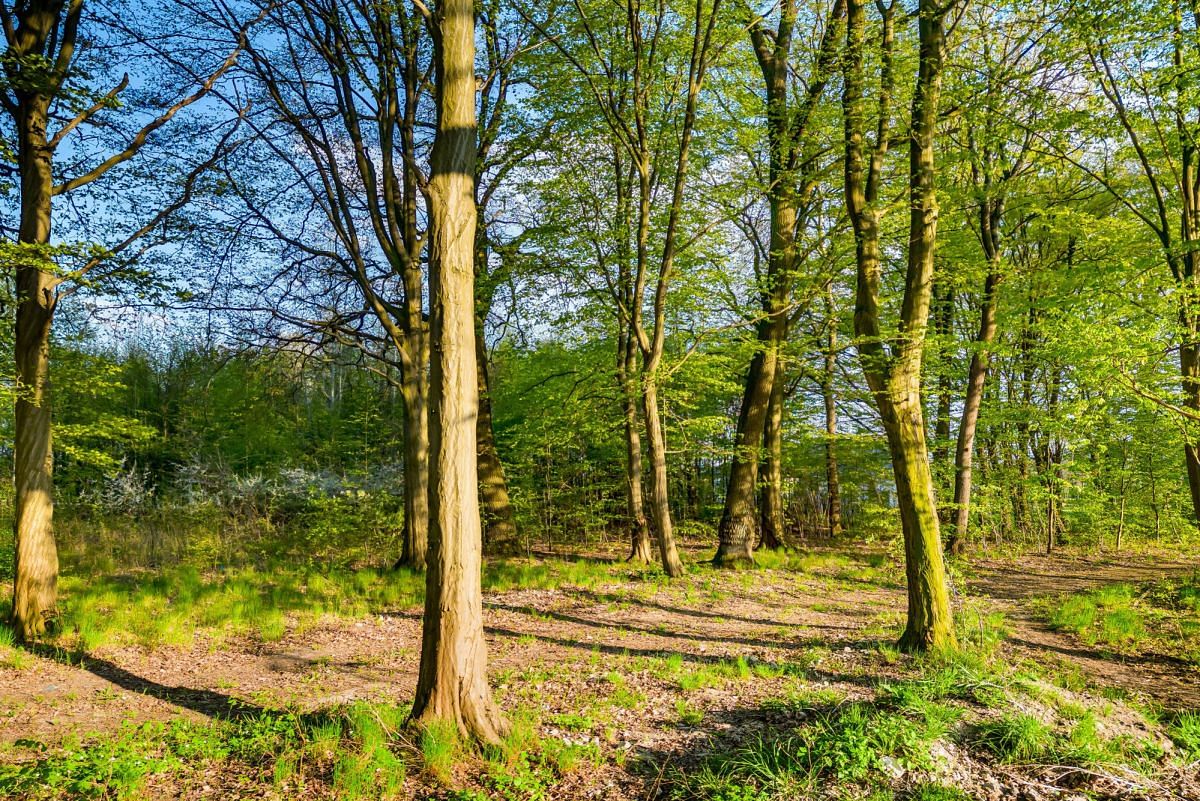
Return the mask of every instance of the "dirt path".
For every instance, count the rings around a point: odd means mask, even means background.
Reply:
[[[1200,710],[1200,669],[1170,654],[1150,653],[1133,656],[1116,655],[1087,645],[1071,634],[1055,632],[1038,619],[1030,605],[1037,598],[1084,591],[1116,583],[1141,584],[1173,575],[1188,575],[1199,568],[1196,563],[1165,559],[1148,560],[1144,557],[1082,556],[1031,554],[1016,560],[981,560],[972,565],[976,574],[967,584],[972,593],[989,597],[1007,614],[1012,633],[1007,642],[1026,656],[1038,659],[1052,658],[1076,668],[1100,686],[1117,688],[1152,700],[1169,710]]]

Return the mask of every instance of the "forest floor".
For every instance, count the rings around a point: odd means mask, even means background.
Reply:
[[[695,563],[685,579],[672,581],[598,554],[516,562],[484,592],[490,680],[516,731],[502,752],[469,755],[449,737],[414,734],[398,725],[414,690],[420,641],[420,609],[403,592],[338,612],[307,613],[293,602],[275,626],[262,629],[196,625],[155,638],[88,633],[86,620],[51,646],[0,651],[0,796],[18,798],[312,798],[581,799],[700,798],[743,801],[777,798],[1033,799],[1086,797],[1200,799],[1200,659],[1189,651],[1200,639],[1182,625],[1200,612],[1195,604],[1166,612],[1150,603],[1194,584],[1199,563],[1144,556],[1046,555],[971,559],[955,566],[954,587],[962,654],[913,658],[892,648],[904,619],[903,569],[894,558],[873,550],[819,548],[787,556],[764,555],[762,570],[723,573]],[[192,576],[204,589],[221,579]],[[297,597],[317,593],[311,578]]]

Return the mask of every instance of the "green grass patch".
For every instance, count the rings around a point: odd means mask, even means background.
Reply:
[[[17,741],[14,748],[19,760],[0,766],[0,797],[35,799],[97,798],[137,799],[151,776],[180,775],[218,763],[226,764],[247,783],[276,787],[285,796],[307,783],[328,781],[341,799],[389,799],[398,793],[406,775],[405,764],[396,751],[396,735],[408,711],[385,705],[356,704],[313,714],[268,711],[207,724],[189,720],[124,725],[115,733],[68,739],[54,748],[34,740]]]
[[[1120,583],[1058,597],[1040,600],[1036,607],[1052,628],[1074,634],[1086,643],[1122,654],[1155,651],[1181,657],[1195,664],[1200,664],[1200,578],[1194,576],[1189,579],[1166,579],[1143,585]]]

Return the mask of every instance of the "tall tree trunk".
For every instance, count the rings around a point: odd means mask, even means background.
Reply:
[[[452,721],[462,733],[483,742],[498,743],[506,727],[487,684],[481,584],[482,550],[477,476],[476,435],[478,388],[474,306],[474,250],[476,215],[474,188],[476,140],[474,8],[471,0],[443,0],[436,7],[435,65],[438,114],[430,176],[431,360],[430,446],[431,450],[430,541],[420,665],[412,717],[421,724],[439,720]]]
[[[621,324],[618,339],[618,367],[617,371],[622,403],[625,451],[626,516],[631,549],[627,560],[644,564],[650,563],[653,558],[649,526],[646,516],[643,497],[643,477],[642,452],[636,396],[636,388],[631,384],[636,373],[636,347],[627,325]]]
[[[654,516],[654,529],[659,544],[660,556],[665,573],[672,578],[682,576],[684,571],[675,543],[669,504],[669,483],[666,459],[666,448],[658,400],[656,380],[652,374],[644,376],[642,393],[643,411],[647,437],[647,447],[650,466],[652,497],[651,511]]]
[[[477,423],[477,455],[484,530],[484,548],[490,554],[514,555],[520,551],[520,543],[518,537],[503,464],[499,457],[494,435],[490,389],[490,378],[487,359],[487,349],[482,333],[481,321],[477,321],[476,332],[476,347],[479,405],[479,413]]]
[[[960,553],[965,540],[969,524],[973,471],[974,440],[990,362],[988,347],[994,338],[996,330],[997,289],[1000,278],[998,261],[991,264],[986,278],[979,330],[976,339],[976,346],[970,362],[966,391],[955,451],[955,479],[954,496],[955,526],[946,549],[951,553]]]
[[[842,511],[839,470],[837,459],[837,417],[836,398],[834,381],[836,369],[837,337],[837,321],[835,316],[831,291],[827,291],[825,300],[826,308],[827,342],[822,383],[825,417],[825,445],[827,492],[828,497],[827,520],[830,537],[837,537],[843,532]]]
[[[520,552],[520,546],[503,463],[500,459],[495,439],[490,391],[491,384],[486,341],[484,335],[485,325],[494,297],[496,279],[489,269],[488,243],[484,205],[477,199],[477,214],[474,258],[475,292],[475,340],[477,367],[479,408],[476,431],[477,438],[476,447],[480,488],[484,551],[490,554],[514,555]]]
[[[938,529],[938,522],[920,398],[920,374],[903,371],[892,379],[891,387],[878,395],[896,482],[898,503],[904,536],[908,593],[908,620],[900,645],[902,649],[919,651],[954,644],[954,635]]]
[[[866,110],[863,73],[866,20],[863,0],[848,0],[843,107],[845,131],[845,200],[855,233],[857,277],[854,324],[859,341],[859,356],[887,436],[896,483],[905,547],[908,600],[908,623],[898,645],[907,651],[954,646],[955,641],[928,455],[921,395],[922,365],[930,306],[938,214],[934,169],[934,140],[938,115],[944,40],[944,18],[951,6],[941,6],[934,0],[919,0],[919,56],[917,80],[913,96],[909,142],[909,236],[904,288],[898,331],[886,337],[880,320],[879,297],[882,280],[882,254],[879,231],[878,188],[888,141],[889,102],[892,90],[895,6],[885,7],[881,52],[884,64],[875,145],[868,156],[865,146]]]
[[[755,503],[761,445],[774,382],[777,353],[769,331],[772,322],[766,321],[760,325],[759,341],[761,348],[752,359],[741,404],[734,453],[723,512],[718,531],[719,539],[718,549],[713,559],[714,566],[735,567],[754,563],[753,550],[757,536],[756,525],[757,511]]]
[[[764,431],[765,478],[761,483],[761,547],[776,549],[784,547],[784,522],[782,492],[782,432],[784,389],[786,378],[783,368],[784,363],[780,357],[777,362]]]
[[[56,300],[54,276],[36,265],[49,255],[34,251],[50,241],[52,180],[51,153],[46,137],[48,99],[35,95],[22,102],[18,123],[18,154],[21,176],[20,243],[32,246],[29,259],[16,267],[17,312],[15,342],[17,381],[14,427],[15,546],[13,624],[17,636],[28,641],[43,635],[48,620],[55,614],[58,560],[53,528],[53,460],[49,382],[49,354],[51,327]]]

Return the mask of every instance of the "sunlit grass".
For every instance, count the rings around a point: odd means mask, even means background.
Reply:
[[[249,567],[203,573],[192,566],[95,576],[67,575],[61,579],[59,643],[85,652],[108,644],[135,643],[149,647],[167,645],[190,646],[201,631],[215,638],[250,634],[265,642],[281,641],[295,626],[302,627],[325,616],[351,619],[389,611],[418,609],[423,602],[425,575],[406,569],[332,569],[324,571],[282,564],[263,568]],[[489,561],[483,572],[484,591],[497,592],[523,588],[547,589],[568,587],[591,588],[616,581],[653,576],[656,570],[606,562],[526,559]],[[0,631],[0,651],[5,643]]]
[[[1194,578],[1186,581],[1167,579],[1138,587],[1123,582],[1041,601],[1038,607],[1049,624],[1057,630],[1071,632],[1090,645],[1098,646],[1120,653],[1133,653],[1151,649],[1200,663],[1200,583]]]

